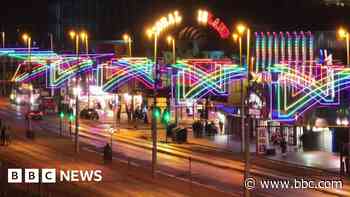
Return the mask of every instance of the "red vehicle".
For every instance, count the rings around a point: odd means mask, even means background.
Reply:
[[[43,112],[39,110],[32,110],[26,114],[26,119],[41,120],[42,120],[43,116]]]
[[[41,97],[39,107],[39,109],[43,111],[50,110],[54,112],[56,107],[56,105],[53,98],[51,97]]]

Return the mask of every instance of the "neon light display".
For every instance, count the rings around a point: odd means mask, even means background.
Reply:
[[[267,46],[268,50],[268,66],[272,65],[272,60],[273,56],[272,52],[273,54],[273,45],[272,47],[273,36],[268,32],[267,31],[268,43],[268,48]]]
[[[256,55],[255,64],[255,71],[256,73],[259,72],[258,65],[260,65],[260,49],[259,51],[261,44],[261,37],[256,31],[255,33],[256,40],[255,43],[255,51]]]
[[[147,88],[152,89],[154,88],[153,67],[153,62],[146,58],[123,58],[116,60],[112,60],[111,64],[106,66],[100,67],[101,69],[105,69],[108,74],[103,78],[106,78],[106,82],[103,85],[103,91],[112,91],[116,88],[124,84],[130,80],[136,80],[140,82]]]
[[[4,54],[10,57],[22,60],[24,61],[18,65],[16,70],[11,80],[17,82],[27,82],[35,79],[41,76],[45,76],[48,82],[46,87],[60,87],[64,83],[70,78],[82,72],[89,70],[94,64],[93,60],[96,60],[102,58],[109,57],[114,54],[87,54],[81,55],[78,60],[77,57],[70,55],[58,55],[51,51],[39,51],[35,49],[31,50],[30,58],[28,51],[20,49],[13,50],[1,50],[0,54]]]
[[[285,53],[286,55],[285,50],[285,46],[286,48],[285,44],[286,46],[285,37],[284,35],[281,31],[280,33],[280,39],[281,43],[280,44],[281,58],[281,62],[284,63],[285,61]]]
[[[270,110],[272,113],[272,119],[282,121],[291,121],[296,119],[298,114],[299,116],[309,109],[317,105],[338,105],[340,101],[339,92],[346,88],[350,88],[350,69],[337,66],[328,67],[313,63],[314,70],[323,70],[322,75],[317,75],[299,72],[301,70],[294,69],[287,65],[275,65],[270,69],[271,73],[275,73],[279,76],[277,81],[271,82],[272,86],[272,90],[270,94],[272,101],[270,104]],[[300,90],[293,96],[289,93],[284,93],[289,90],[281,88],[286,84]]]
[[[230,81],[244,78],[246,74],[246,68],[239,67],[238,65],[233,65],[230,60],[222,60],[200,59],[189,59],[187,60],[178,61],[177,64],[173,65],[177,69],[176,84],[176,95],[178,99],[196,99],[201,98],[206,95],[211,93],[215,95],[227,95],[228,84]]]
[[[316,106],[335,106],[340,104],[340,91],[346,88],[350,88],[350,68],[346,68],[332,64],[331,57],[326,50],[320,50],[320,62],[315,62],[314,45],[314,37],[311,32],[275,33],[256,32],[255,55],[255,70],[259,72],[255,76],[263,76],[268,89],[267,97],[271,120],[282,121],[294,121],[308,110]],[[72,77],[81,72],[91,71],[95,67],[100,85],[104,91],[111,91],[132,80],[137,82],[147,89],[153,89],[155,84],[153,73],[155,63],[145,57],[135,58],[137,57],[116,59],[110,55],[92,54],[88,56],[81,56],[78,61],[76,57],[69,55],[59,55],[50,51],[43,51],[33,50],[30,61],[26,49],[0,49],[0,56],[8,56],[22,60],[18,67],[12,81],[23,82],[45,76],[49,79],[48,86],[53,87],[59,87]],[[172,91],[180,103],[187,99],[199,99],[209,95],[227,96],[230,82],[247,77],[247,69],[234,64],[231,60],[193,59],[183,59],[166,69],[165,65],[159,65],[162,74],[167,73],[171,78],[174,86]],[[104,57],[103,61],[96,62],[96,58]],[[30,64],[32,68],[30,72],[28,69]]]
[[[298,32],[294,32],[294,60],[296,65],[300,64],[299,63],[299,50],[300,46],[299,39],[300,38],[298,34],[296,33]]]
[[[226,39],[230,37],[230,31],[226,25],[225,24],[221,19],[214,16],[211,12],[204,10],[200,10],[199,9],[197,18],[200,23],[202,23],[207,24],[217,31],[222,39]]]
[[[273,31],[274,41],[274,50],[275,48],[274,52],[274,56],[275,56],[274,62],[275,64],[279,63],[279,45],[278,47],[279,43],[279,40],[278,35],[274,32]]]
[[[258,67],[262,67],[262,70],[274,64],[286,63],[287,64],[293,62],[294,66],[298,67],[297,64],[306,64],[307,61],[313,61],[313,49],[314,51],[313,44],[314,41],[311,33],[297,32],[290,33],[285,31],[285,33],[281,32],[278,34],[274,32],[273,33],[267,32],[268,33],[260,32],[256,32],[255,35],[256,46],[255,50],[256,52],[255,57],[256,61],[255,66]],[[256,70],[261,70],[258,68],[256,68]],[[309,57],[309,59],[306,58]]]
[[[261,33],[262,38],[261,51],[261,56],[262,54],[261,61],[262,59],[261,63],[262,64],[257,66],[262,66],[262,70],[264,71],[265,70],[266,62],[266,38],[264,34],[265,33]]]

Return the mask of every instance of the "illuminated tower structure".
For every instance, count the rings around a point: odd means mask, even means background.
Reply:
[[[302,65],[314,60],[314,35],[310,32],[282,32],[278,33],[274,32],[255,32],[255,70],[267,71],[268,67],[277,64],[283,63],[288,64],[298,69],[302,67]]]

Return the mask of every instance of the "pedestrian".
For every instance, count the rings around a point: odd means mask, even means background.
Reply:
[[[144,106],[143,111],[144,116],[143,114],[144,122],[146,124],[148,124],[148,116],[147,112],[148,114],[147,106]]]
[[[5,141],[6,135],[5,137],[6,133],[6,128],[7,127],[3,126],[1,128],[1,144],[4,145],[5,145]]]
[[[119,104],[117,110],[117,118],[118,122],[120,122],[121,116],[121,106],[122,108],[121,104]]]
[[[207,120],[205,120],[204,125],[205,123],[204,129],[205,135],[210,135],[210,126]]]
[[[5,134],[5,141],[7,144],[8,146],[10,144],[11,140],[10,135],[11,133],[10,126],[7,126],[7,130],[8,132],[9,133]]]
[[[110,145],[109,144],[108,142],[104,148],[104,152],[103,159],[104,157],[104,162],[107,163],[111,161],[112,161],[112,150]]]
[[[347,175],[350,175],[349,169],[350,169],[349,163],[350,164],[349,158],[347,155],[345,158],[345,170]]]
[[[282,155],[283,156],[285,157],[286,155],[287,144],[284,138],[282,138],[280,143]]]
[[[222,121],[220,120],[219,119],[219,124],[220,134],[223,134],[223,127],[224,125]]]

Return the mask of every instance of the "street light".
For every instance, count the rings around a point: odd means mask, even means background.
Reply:
[[[346,43],[347,55],[347,65],[349,65],[350,63],[349,48],[349,32],[343,28],[339,28],[338,33],[339,37],[343,39],[345,38]]]
[[[85,31],[81,31],[83,32],[80,32],[80,36],[81,40],[85,45],[86,56],[88,59],[89,53],[89,48],[88,39],[88,35]],[[89,72],[86,73],[87,77],[86,79],[87,81],[87,86],[88,92],[87,90],[88,102],[87,100],[88,104],[88,108],[90,108],[90,77]]]
[[[176,64],[176,45],[175,40],[172,36],[168,35],[170,36],[167,36],[167,43],[172,46],[172,56],[173,64]],[[178,124],[178,116],[177,103],[176,96],[173,98],[171,99],[174,99],[175,111],[175,124]],[[173,84],[173,80],[171,78],[171,84]]]
[[[176,56],[175,51],[176,53],[175,48],[175,40],[172,36],[168,35],[170,36],[167,36],[167,40],[168,44],[170,44],[172,47],[172,56],[173,64],[176,64]]]
[[[30,75],[32,71],[31,62],[31,37],[26,33],[25,32],[22,36],[23,41],[24,41],[28,48],[28,52],[29,68],[29,73]],[[30,83],[29,83],[28,100],[28,114],[30,113],[31,107],[32,91],[32,87]],[[32,118],[28,117],[28,122],[27,137],[31,138],[32,136],[33,138],[31,119]]]
[[[75,152],[78,153],[79,153],[79,78],[77,74],[76,76],[75,85],[76,89],[75,98],[76,111],[75,130]],[[70,31],[69,34],[70,37],[73,41],[75,38],[75,48],[76,52],[77,64],[79,66],[79,38],[83,39],[82,40],[82,41],[86,41],[86,45],[87,53],[88,54],[87,34],[86,32],[82,32],[78,33],[74,31]],[[79,71],[79,67],[78,69],[77,72]]]
[[[75,95],[75,103],[76,107],[75,114],[76,118],[75,123],[75,141],[74,139],[75,145],[75,152],[78,153],[79,153],[79,98],[77,92]],[[78,62],[77,63],[79,66],[79,34],[74,31],[70,31],[69,34],[70,38],[74,41],[75,39],[75,45],[76,57]],[[78,81],[79,81],[78,75],[76,75],[75,84],[76,88],[76,90],[79,85]]]
[[[130,82],[132,83],[128,83],[128,89],[130,89],[134,90],[130,92],[132,93],[131,100],[131,111],[132,111],[131,115],[131,119],[135,128],[137,127],[136,123],[136,119],[133,112],[134,112],[134,105],[135,84],[135,80],[134,80]],[[128,50],[128,56],[131,57],[132,57],[131,46],[131,41],[132,43],[131,37],[130,35],[125,33],[122,37],[127,46]]]
[[[85,45],[86,53],[87,56],[88,54],[89,49],[88,45],[89,47],[88,42],[88,34],[87,33],[83,31],[83,32],[80,33],[80,37],[82,41]]]
[[[245,31],[246,30],[246,26],[242,24],[238,24],[237,27],[237,29],[238,33],[242,35]]]
[[[232,37],[235,42],[237,42],[237,41],[239,37],[239,35],[235,33],[231,35],[233,36]]]
[[[129,57],[132,57],[131,46],[131,42],[132,42],[131,38],[128,34],[124,34],[123,37],[124,42],[128,44],[128,47]]]
[[[146,30],[146,34],[150,40],[151,39],[154,38],[154,81],[153,102],[153,109],[156,109],[157,105],[157,86],[159,79],[158,73],[159,71],[157,63],[157,41],[159,36],[162,31],[171,26],[176,25],[181,23],[182,19],[182,17],[180,16],[178,11],[173,11],[175,12],[170,13],[166,16],[161,17],[154,25],[154,26]],[[153,143],[152,148],[152,174],[154,178],[156,168],[157,158],[157,119],[153,113],[152,114],[152,139]]]
[[[157,42],[158,32],[148,29],[146,32],[148,38],[154,38],[154,82],[153,101],[153,108],[152,113],[155,108],[156,108],[157,104],[157,99],[156,101],[157,95],[157,87],[158,77],[157,54]],[[152,140],[153,144],[152,149],[152,173],[153,177],[154,177],[157,160],[157,120],[153,112],[152,115]]]
[[[245,109],[244,105],[243,84],[243,80],[241,80],[241,117],[242,115],[241,124],[241,129],[243,134],[242,137],[244,136],[244,140],[242,138],[242,142],[244,141],[245,161],[245,170],[244,177],[245,179],[249,178],[250,164],[250,141],[249,128],[247,131],[245,128]],[[246,57],[247,71],[247,81],[248,79],[247,88],[247,94],[249,94],[250,83],[249,79],[250,71],[250,66],[249,62],[250,58],[250,29],[248,28],[243,24],[238,24],[236,27],[237,33],[238,31],[239,36],[235,36],[233,37],[238,37],[239,41],[240,59],[240,66],[243,67],[242,56],[242,37],[244,33],[246,33],[247,47]],[[245,197],[249,197],[251,195],[250,194],[249,190],[245,189]],[[249,119],[247,118],[248,119],[248,123],[249,123]],[[248,117],[249,113],[247,116]]]

